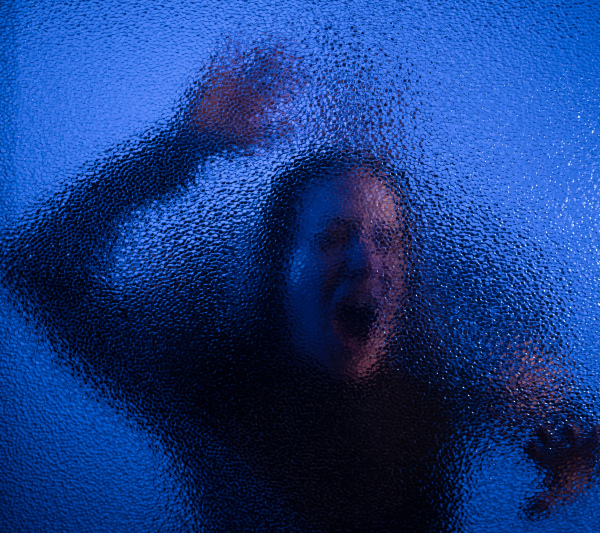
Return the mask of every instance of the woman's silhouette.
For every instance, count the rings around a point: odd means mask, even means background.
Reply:
[[[192,484],[203,476],[206,465],[196,444],[202,432],[210,431],[227,451],[232,449],[267,493],[272,493],[304,531],[450,530],[456,527],[458,486],[452,472],[457,461],[452,447],[453,422],[447,413],[464,400],[456,396],[450,404],[444,390],[406,370],[440,357],[438,343],[423,318],[423,301],[414,262],[415,216],[403,188],[404,175],[372,150],[354,148],[346,140],[326,149],[311,150],[278,173],[255,235],[252,276],[258,288],[255,303],[239,314],[244,327],[228,328],[217,322],[214,301],[201,301],[206,288],[218,295],[218,280],[207,271],[183,288],[184,294],[171,307],[128,301],[117,295],[106,275],[106,266],[121,223],[134,212],[190,184],[208,157],[229,151],[246,157],[254,146],[291,131],[279,111],[301,85],[293,60],[277,46],[234,55],[211,64],[206,83],[189,91],[173,120],[163,129],[149,132],[138,141],[112,151],[31,213],[5,237],[3,280],[28,303],[56,341],[65,344],[70,363],[83,366],[83,375],[94,381],[109,382],[112,390],[153,421],[153,426],[183,458]],[[237,504],[236,474],[224,467],[217,471],[213,503],[227,508],[215,530],[251,529],[253,517]],[[531,452],[545,469],[555,464],[538,449]],[[199,257],[190,256],[188,270],[193,273]]]

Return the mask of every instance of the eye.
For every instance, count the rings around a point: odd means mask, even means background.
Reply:
[[[383,253],[391,253],[399,250],[402,246],[402,234],[398,229],[386,228],[377,228],[372,235],[372,241],[377,251]]]
[[[328,227],[317,236],[316,242],[319,249],[324,252],[341,251],[348,247],[353,236],[356,233],[351,225],[347,224],[333,224]]]

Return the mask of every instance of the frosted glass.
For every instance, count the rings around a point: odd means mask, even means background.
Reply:
[[[600,452],[598,325],[600,317],[599,62],[598,8],[593,3],[293,2],[6,2],[0,7],[1,93],[0,401],[0,524],[3,531],[62,532],[72,531],[529,532],[595,531],[599,520],[598,471]]]

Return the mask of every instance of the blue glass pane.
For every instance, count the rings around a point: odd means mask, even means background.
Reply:
[[[600,197],[598,187],[600,114],[598,7],[592,3],[310,2],[109,2],[96,3],[7,2],[0,6],[1,73],[0,338],[0,522],[2,531],[433,532],[596,531],[599,513],[600,405],[598,398]]]

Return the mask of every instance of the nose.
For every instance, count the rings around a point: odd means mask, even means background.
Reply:
[[[358,278],[370,275],[372,267],[372,253],[366,241],[359,234],[352,239],[346,253],[346,267],[349,274],[354,278]]]

